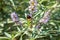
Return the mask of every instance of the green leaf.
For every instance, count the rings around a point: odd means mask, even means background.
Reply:
[[[17,27],[17,30],[20,32],[21,31],[19,27]]]
[[[8,38],[12,38],[12,37],[9,33],[5,32],[4,33]]]

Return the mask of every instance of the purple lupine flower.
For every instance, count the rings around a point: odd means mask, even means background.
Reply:
[[[32,13],[36,12],[37,10],[37,0],[30,0],[29,4],[30,4],[29,8],[29,12]]]
[[[45,12],[44,16],[42,16],[44,17],[40,19],[39,22],[42,23],[46,24],[48,22],[50,18],[49,19],[50,15],[49,17],[51,10],[47,10],[49,11]]]
[[[19,21],[18,16],[15,12],[12,12],[11,15],[12,20],[15,22]]]

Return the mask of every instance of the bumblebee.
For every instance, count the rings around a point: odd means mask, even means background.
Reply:
[[[29,15],[27,15],[27,25],[30,27],[32,27],[32,17]]]

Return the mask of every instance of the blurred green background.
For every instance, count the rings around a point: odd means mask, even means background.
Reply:
[[[36,0],[38,1],[38,5],[37,8],[38,6],[38,11],[35,13],[33,17],[35,17],[33,22],[35,23],[32,25],[35,25],[39,19],[40,18],[44,15],[42,14],[49,9],[54,5],[59,4],[56,6],[58,7],[53,10],[52,11],[50,14],[50,19],[48,23],[47,24],[43,24],[41,25],[41,29],[39,30],[35,30],[35,28],[31,28],[33,29],[31,30],[28,28],[25,27],[28,26],[26,22],[27,22],[26,15],[27,14],[29,14],[29,11],[27,9],[29,5],[29,1],[31,0],[0,0],[0,40],[60,40],[60,0]],[[10,16],[10,15],[14,10],[18,15],[19,19],[24,23],[22,30],[21,30],[20,26],[15,24],[12,20]]]

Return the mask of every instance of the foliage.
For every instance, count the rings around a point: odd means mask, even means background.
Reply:
[[[28,8],[29,4],[29,0],[0,0],[0,40],[60,40],[60,6],[59,2],[60,2],[59,0],[37,0],[38,2],[38,7],[37,5],[38,10],[35,14],[34,12],[33,18],[32,16],[33,20],[32,22],[34,23],[32,25],[34,26],[32,28],[28,27],[30,26],[30,23],[27,18],[27,14],[29,14]],[[35,28],[36,23],[38,23],[38,22],[43,16],[45,12],[46,11],[50,9],[52,9],[52,10],[50,14],[50,20],[45,24],[41,23],[40,29]],[[10,16],[11,13],[15,11],[16,12],[19,18],[19,19],[23,24],[22,28],[19,24],[18,25],[14,22],[12,20]],[[57,6],[57,7],[54,6],[58,5]],[[56,8],[53,8],[54,7]]]

